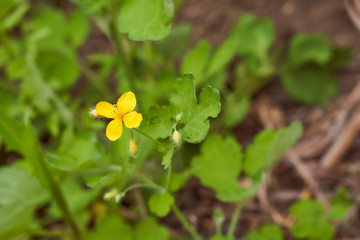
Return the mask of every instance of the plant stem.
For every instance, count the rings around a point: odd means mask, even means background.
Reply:
[[[171,158],[168,170],[167,181],[165,188],[166,192],[167,190],[168,192],[171,185],[172,176],[173,168],[173,156],[171,156]]]
[[[194,240],[202,240],[202,238],[194,229],[190,224],[183,214],[181,212],[178,207],[174,204],[172,207],[172,209],[175,214],[179,220],[190,234]]]
[[[136,128],[133,129],[135,130],[141,134],[148,138],[160,146],[165,148],[165,146],[157,140],[153,138],[144,132]]]
[[[232,217],[229,228],[227,234],[228,237],[230,237],[234,236],[235,231],[237,223],[238,223],[239,218],[242,207],[243,202],[241,201],[239,202],[238,202],[235,210]]]
[[[160,190],[163,191],[163,187],[157,184],[150,179],[144,175],[136,171],[132,171],[128,170],[129,173],[132,174],[138,178],[142,180],[152,186],[152,187]]]

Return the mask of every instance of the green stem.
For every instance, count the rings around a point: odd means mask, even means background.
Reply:
[[[159,191],[163,191],[163,187],[157,184],[150,179],[148,178],[144,175],[136,171],[132,171],[128,170],[129,173],[132,174],[138,178],[152,186],[152,187],[161,190]]]
[[[243,202],[238,202],[235,210],[232,217],[229,228],[227,234],[228,237],[230,237],[234,236],[235,231],[237,223],[239,219],[240,214],[242,207]]]
[[[173,166],[173,156],[171,156],[170,164],[169,165],[167,179],[167,183],[165,187],[165,190],[168,191],[169,191],[169,189],[171,185],[172,178]]]
[[[140,188],[154,188],[158,189],[158,187],[153,185],[154,184],[144,183],[137,183],[139,184],[134,184],[126,188],[123,192],[125,194],[129,191],[133,190],[131,189]]]
[[[136,128],[133,129],[138,132],[151,140],[160,146],[164,148],[165,148],[165,145],[164,145],[157,140],[153,138],[144,132]]]
[[[197,240],[202,240],[202,238],[194,229],[190,224],[183,214],[181,212],[178,207],[174,204],[172,207],[172,209],[175,214],[179,220],[183,225],[188,232],[189,232],[192,237],[192,239]]]

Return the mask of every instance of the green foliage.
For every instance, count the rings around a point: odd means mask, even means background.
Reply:
[[[40,185],[37,179],[29,174],[25,169],[17,166],[12,166],[8,167],[4,167],[0,169],[0,216],[1,214],[0,223],[0,239],[11,239],[27,229],[32,221],[33,214],[36,208],[41,204],[42,204],[46,197],[46,192]]]
[[[121,235],[121,240],[129,240],[133,239],[133,233],[131,227],[123,220],[117,215],[113,214],[114,215],[105,216],[97,221],[95,230],[88,232],[83,238],[83,240],[101,240],[105,239],[112,240],[118,240]]]
[[[290,215],[296,219],[295,223],[291,229],[292,234],[297,238],[307,238],[311,240],[328,240],[333,238],[334,232],[334,228],[326,217],[324,209],[320,202],[316,200],[304,199],[300,200],[292,205],[289,211]]]
[[[302,133],[302,125],[298,122],[294,122],[289,126],[285,128],[279,129],[275,131],[271,130],[264,130],[255,136],[254,143],[247,147],[245,154],[244,169],[248,175],[253,175],[265,171],[271,168],[288,149],[295,144],[297,140],[301,137]]]
[[[298,34],[292,40],[289,49],[288,55],[280,73],[282,82],[286,90],[296,99],[303,102],[315,104],[324,103],[328,101],[338,93],[338,86],[335,77],[335,72],[347,63],[350,58],[350,52],[345,49],[338,49],[330,47],[326,36],[317,34],[312,35]]]
[[[5,112],[0,111],[1,118],[0,119],[0,134],[6,143],[7,149],[9,151],[14,150],[18,152],[18,153],[22,153],[23,152],[22,145],[23,144],[22,140],[22,136],[24,132],[25,127],[22,124],[8,116]]]
[[[166,192],[158,194],[153,194],[149,200],[148,203],[150,211],[157,215],[157,216],[162,217],[166,216],[169,212],[171,207],[174,203],[174,198],[170,193]]]
[[[243,238],[246,240],[259,240],[257,239],[266,240],[283,240],[284,238],[283,233],[280,226],[276,225],[262,225],[260,229],[252,231],[246,234],[247,235]]]
[[[215,118],[219,113],[221,109],[220,94],[218,90],[209,86],[202,89],[202,90],[199,96],[199,102],[196,98],[195,81],[192,74],[184,75],[182,78],[178,78],[175,84],[175,92],[170,99],[171,106],[175,109],[177,115],[180,114],[181,118],[178,124],[178,130],[185,141],[192,143],[196,143],[202,141],[208,132],[210,126],[208,118],[210,117]]]
[[[155,220],[151,218],[147,218],[136,225],[135,230],[135,240],[155,240],[153,239],[160,240],[165,240],[170,239],[170,233],[168,229],[162,226],[159,226]]]
[[[128,33],[130,38],[137,41],[150,40],[159,40],[165,37],[169,34],[171,26],[171,21],[173,17],[174,9],[173,0],[155,0],[150,2],[146,0],[125,0],[121,7],[119,18],[119,28],[120,32],[124,33]]]
[[[339,221],[343,221],[346,216],[350,207],[351,207],[352,203],[351,199],[347,190],[345,187],[339,187],[336,194],[330,198],[331,209],[329,213],[329,217],[334,220]]]

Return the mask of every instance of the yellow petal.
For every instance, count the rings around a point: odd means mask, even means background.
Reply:
[[[136,104],[136,98],[133,92],[129,91],[125,93],[118,99],[117,104],[117,106],[121,115],[123,115],[131,111],[135,108]]]
[[[140,124],[143,118],[141,113],[137,113],[136,111],[133,111],[127,114],[123,117],[124,123],[127,128],[135,128],[139,127]]]
[[[96,107],[96,111],[98,114],[107,118],[114,118],[118,115],[116,114],[118,110],[114,105],[109,103],[105,101],[100,101],[102,102],[97,103]]]
[[[109,140],[114,141],[121,137],[123,131],[122,120],[119,118],[112,120],[107,126],[106,131],[106,135]]]

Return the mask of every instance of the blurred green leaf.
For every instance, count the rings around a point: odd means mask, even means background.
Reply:
[[[170,34],[165,38],[157,42],[155,46],[162,55],[167,56],[167,57],[172,59],[177,57],[185,50],[188,45],[190,40],[191,30],[191,26],[192,25],[184,23],[179,24],[179,25],[172,27]]]
[[[284,238],[283,233],[280,226],[276,225],[271,225],[265,224],[261,226],[261,228],[250,232],[245,235],[244,239],[247,240],[260,240],[258,239],[265,240],[283,240]]]
[[[177,129],[181,134],[183,140],[192,143],[196,143],[201,141],[205,138],[210,126],[208,118],[210,117],[215,118],[219,113],[221,109],[220,95],[218,90],[209,86],[202,89],[202,90],[199,96],[199,101],[197,101],[196,96],[195,82],[194,77],[190,74],[186,74],[182,77],[177,79],[175,86],[175,92],[170,99],[170,103],[175,109],[176,115],[180,114],[181,116]]]
[[[253,56],[259,59],[267,58],[268,50],[274,40],[275,34],[273,23],[271,20],[265,19],[259,19],[251,14],[246,14],[240,19],[236,29],[238,36],[238,49],[241,54],[247,56]]]
[[[230,237],[219,235],[215,235],[211,237],[210,240],[234,240],[234,237]]]
[[[165,240],[170,239],[170,234],[169,230],[165,227],[161,226],[158,225],[155,219],[149,218],[146,219],[141,221],[136,225],[134,232],[135,238],[133,239],[138,240]]]
[[[250,102],[249,98],[245,97],[241,98],[238,102],[235,95],[236,94],[227,94],[225,100],[223,116],[224,120],[226,126],[231,128],[242,121],[246,115],[250,106]]]
[[[123,220],[118,216],[118,215],[114,214],[112,215],[106,216],[102,218],[97,222],[95,230],[90,231],[86,233],[84,237],[81,239],[86,240],[119,240],[120,237],[121,239],[122,240],[132,240],[133,238],[133,233],[131,227]]]
[[[99,196],[101,189],[89,189],[87,190],[83,189],[75,179],[70,178],[65,181],[61,182],[61,189],[64,194],[65,199],[69,207],[69,210],[73,213],[77,213],[74,216],[86,208],[95,198]],[[52,217],[57,219],[62,217],[62,212],[54,202],[49,209],[49,212]]]
[[[199,85],[203,82],[206,68],[211,52],[211,45],[208,40],[203,39],[198,42],[194,49],[192,49],[186,53],[183,59],[181,67],[181,72],[182,74],[189,73],[189,72],[193,74],[193,76],[197,79],[196,84]]]
[[[338,187],[336,194],[331,197],[330,199],[331,209],[329,213],[329,217],[337,221],[343,221],[346,216],[350,207],[351,207],[352,203],[350,196],[346,188],[344,187],[340,187],[339,189]]]
[[[0,223],[0,239],[11,239],[17,235],[18,235],[27,229],[32,221],[34,210],[46,199],[46,192],[40,185],[38,181],[25,170],[17,166],[8,166],[0,169]]]
[[[6,18],[1,21],[0,28],[4,28],[7,30],[11,29],[20,22],[30,7],[30,5],[26,2],[24,1],[19,4],[18,5],[15,10],[12,11]],[[11,2],[10,0],[9,2]],[[1,8],[1,4],[0,6]],[[1,12],[0,14],[1,16]]]
[[[306,103],[317,104],[322,104],[328,101],[338,93],[338,84],[333,73],[324,68],[309,64],[304,66],[300,68],[292,68],[288,65],[284,65],[281,72],[281,79],[282,83],[285,88],[290,94],[294,99],[299,100]]]
[[[165,37],[169,34],[171,26],[171,21],[173,17],[174,9],[173,0],[155,0],[151,1],[143,0],[124,0],[124,1],[121,7],[119,18],[119,28],[120,32],[129,34],[129,38],[137,41],[150,40],[159,40]]]
[[[69,31],[70,41],[73,47],[77,48],[83,44],[86,40],[88,36],[90,29],[90,24],[87,16],[82,10],[78,9],[76,9],[72,14],[69,23]]]
[[[324,64],[326,63],[331,59],[332,51],[329,45],[327,37],[324,35],[318,34],[314,34],[310,35],[301,33],[295,36],[291,41],[290,46],[288,58],[292,66],[299,66],[309,62],[315,62],[313,63]]]
[[[13,150],[18,152],[19,153],[23,153],[23,137],[22,137],[25,130],[25,126],[19,122],[10,117],[4,112],[0,109],[0,134],[1,138],[5,141],[8,152],[9,151]]]
[[[159,217],[163,217],[167,215],[171,209],[171,207],[174,203],[174,198],[170,193],[166,192],[158,194],[153,194],[150,198],[148,202],[149,208],[151,212],[155,214]]]
[[[234,32],[217,48],[215,52],[212,56],[207,67],[206,72],[206,77],[210,77],[222,70],[223,70],[226,65],[230,63],[230,62],[233,58],[236,52],[238,42],[237,35],[233,33],[236,31],[232,31]]]
[[[163,152],[163,156],[161,164],[164,166],[164,169],[167,169],[169,166],[172,160],[174,152],[174,146],[172,145],[164,154]]]
[[[298,122],[293,122],[290,126],[276,130],[270,130],[266,129],[261,131],[260,133],[256,135],[253,143],[247,147],[245,154],[244,169],[249,176],[266,171],[272,167],[289,148],[291,148],[302,135],[302,125]]]
[[[292,234],[297,238],[306,238],[310,240],[328,240],[333,239],[334,232],[334,228],[325,216],[325,212],[323,207],[319,201],[307,199],[303,199],[298,201],[291,206],[289,211],[290,215],[296,219],[295,223],[291,229]]]

